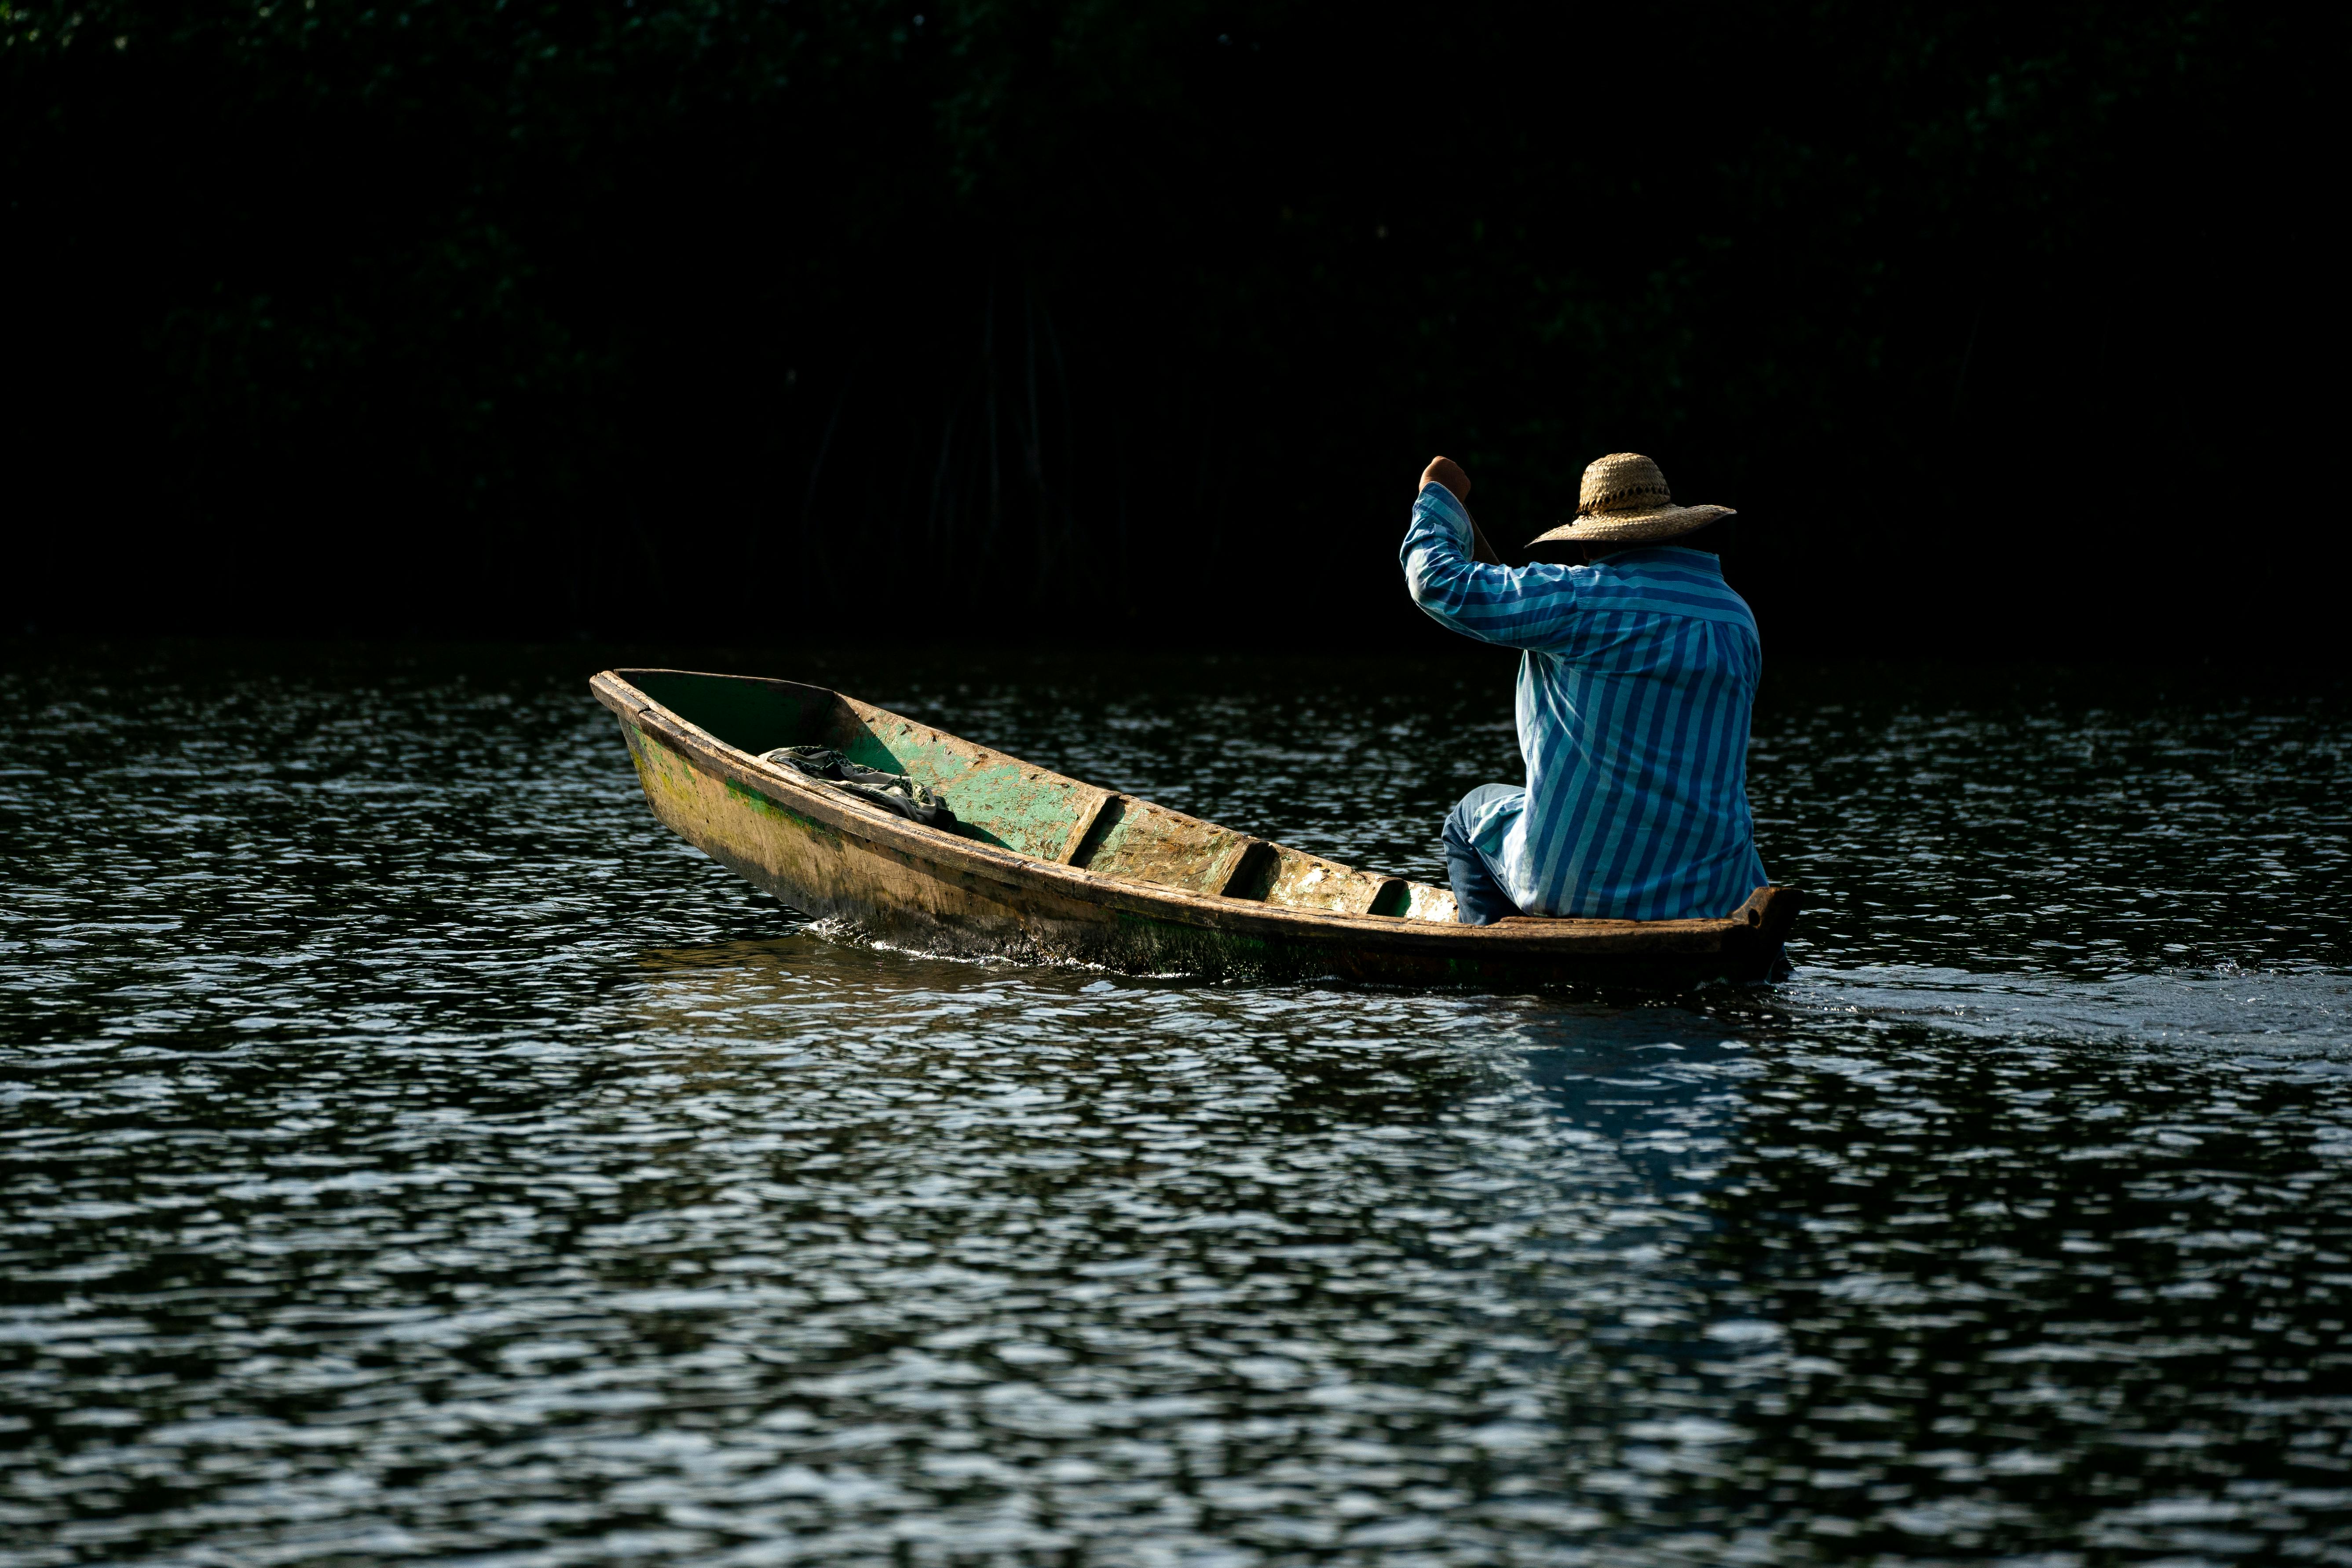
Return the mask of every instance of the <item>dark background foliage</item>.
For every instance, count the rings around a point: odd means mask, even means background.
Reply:
[[[31,525],[15,618],[37,629],[967,638],[1421,646],[1438,639],[1403,599],[1393,554],[1419,467],[1443,449],[1478,480],[1474,503],[1506,550],[1568,512],[1585,461],[1629,447],[1658,457],[1682,497],[1741,508],[1734,574],[1782,650],[2174,658],[2292,652],[2323,636],[2336,400],[2305,384],[2339,338],[2320,88],[2343,58],[2338,25],[2273,7],[2147,3],[1505,5],[1201,4],[1201,0],[274,0],[266,4],[0,4],[10,510]]]

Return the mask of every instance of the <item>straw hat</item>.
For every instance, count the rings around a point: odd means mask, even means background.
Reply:
[[[1664,474],[1651,458],[1635,453],[1613,453],[1594,461],[1583,471],[1577,520],[1543,533],[1530,543],[1564,540],[1593,543],[1627,544],[1664,540],[1697,530],[1721,518],[1734,515],[1734,509],[1717,505],[1675,506]]]

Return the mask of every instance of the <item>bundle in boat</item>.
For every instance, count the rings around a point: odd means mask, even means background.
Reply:
[[[906,776],[851,762],[829,746],[800,745],[776,748],[761,754],[761,761],[790,767],[808,777],[823,781],[895,815],[931,826],[955,832],[960,825],[945,798]]]
[[[795,909],[922,950],[1073,961],[1135,973],[1347,977],[1399,984],[1511,984],[1574,979],[1678,987],[1707,979],[1765,979],[1797,910],[1794,890],[1765,887],[1721,920],[1644,921],[1513,918],[1484,928],[1458,925],[1450,890],[1347,866],[1033,765],[826,689],[776,679],[654,668],[602,672],[591,689],[618,718],[654,814],[683,837]]]

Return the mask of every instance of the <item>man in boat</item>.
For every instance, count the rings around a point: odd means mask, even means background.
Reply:
[[[1460,921],[1482,925],[1514,915],[1651,920],[1727,917],[1768,880],[1756,847],[1744,777],[1751,710],[1761,666],[1755,617],[1720,570],[1731,508],[1675,505],[1658,465],[1637,453],[1601,457],[1583,472],[1577,519],[1539,536],[1530,548],[1571,559],[1504,567],[1464,506],[1471,485],[1459,465],[1441,456],[1425,469],[1401,556],[1412,599],[1440,624],[1483,641],[1524,650],[1517,684],[1516,725],[1527,772],[1525,786],[1488,784],[1473,790],[1447,816],[1443,835]]]

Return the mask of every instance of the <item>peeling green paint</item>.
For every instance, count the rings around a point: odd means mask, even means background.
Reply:
[[[904,721],[875,727],[853,718],[837,730],[834,743],[850,761],[908,777],[944,796],[955,813],[963,837],[1040,858],[1056,859],[1073,832],[1102,792]]]

